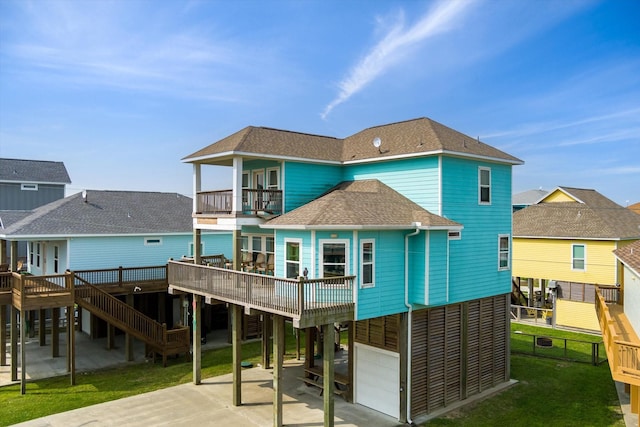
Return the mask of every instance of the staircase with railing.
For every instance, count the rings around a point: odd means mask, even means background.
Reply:
[[[182,354],[189,356],[190,346],[189,327],[184,327],[168,330],[166,325],[158,322],[88,282],[76,276],[75,281],[75,303],[102,319],[145,343],[148,354],[152,353],[161,355],[163,360],[163,366],[166,366],[168,356]]]

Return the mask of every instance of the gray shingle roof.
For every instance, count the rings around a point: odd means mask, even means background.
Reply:
[[[71,182],[63,162],[47,161],[27,160],[0,158],[0,181],[31,182],[39,182],[67,184]]]
[[[301,207],[268,221],[264,228],[329,228],[336,227],[381,229],[386,228],[397,228],[406,229],[415,228],[415,223],[420,222],[422,227],[447,228],[462,228],[460,224],[429,212],[384,184],[377,180],[361,180],[359,181],[345,181],[330,190],[322,196]]]
[[[27,216],[13,223],[4,230],[0,230],[0,234],[8,237],[27,236],[56,236],[138,234],[192,233],[192,199],[176,193],[142,192],[130,191],[104,191],[88,190],[86,203],[80,193],[50,203],[35,209]]]
[[[579,238],[588,239],[623,240],[628,239],[640,239],[640,216],[631,211],[617,204],[594,190],[564,187],[557,188],[577,201],[553,202],[547,202],[543,199],[537,204],[532,205],[514,213],[513,218],[513,237]]]
[[[523,206],[527,206],[533,204],[537,202],[541,199],[548,194],[548,191],[540,189],[535,189],[518,193],[513,195],[512,200],[512,205]]]
[[[373,160],[399,156],[416,156],[440,153],[445,153],[468,156],[521,165],[521,160],[432,120],[426,117],[412,120],[368,128],[344,139],[300,133],[261,127],[248,127],[183,158],[185,162],[207,162],[207,158],[213,163],[229,162],[234,153],[249,156],[254,155],[262,157],[285,157],[298,159],[337,162],[347,162]],[[379,149],[373,146],[374,138],[380,138],[381,144]]]

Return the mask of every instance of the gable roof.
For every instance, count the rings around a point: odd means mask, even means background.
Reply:
[[[0,158],[0,181],[39,183],[53,183],[66,184],[71,183],[67,170],[62,162],[49,161],[27,160]]]
[[[65,237],[85,235],[107,235],[192,233],[192,199],[176,193],[142,192],[130,191],[106,191],[88,190],[86,202],[82,194],[78,193],[37,208],[0,231],[0,236],[14,239],[41,236],[56,236]]]
[[[640,214],[640,202],[633,204],[627,207],[631,210],[638,214]]]
[[[622,262],[634,271],[636,275],[640,276],[640,240],[638,240],[621,248],[619,248],[613,251],[614,255]]]
[[[640,216],[614,202],[592,189],[583,189],[567,187],[558,187],[540,200],[537,204],[531,205],[513,214],[513,237],[537,237],[552,238],[617,240],[640,239]]]
[[[343,181],[323,195],[307,204],[271,220],[260,227],[267,228],[312,229],[337,229],[341,228],[352,229],[413,229],[417,228],[428,229],[461,229],[463,225],[431,213],[384,184],[377,180]]]
[[[512,197],[512,205],[522,206],[526,206],[531,205],[536,203],[548,194],[549,192],[545,190],[539,189],[530,190],[514,194]]]
[[[183,162],[230,164],[233,155],[253,156],[262,158],[310,160],[323,162],[344,163],[379,160],[403,157],[412,157],[439,154],[446,154],[477,158],[511,164],[523,164],[521,160],[432,120],[427,118],[419,118],[411,120],[368,128],[344,139],[252,126],[243,129],[183,158]],[[380,138],[381,144],[379,148],[374,147],[373,142],[374,138]]]

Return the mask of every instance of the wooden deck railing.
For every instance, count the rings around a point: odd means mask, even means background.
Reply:
[[[10,293],[12,289],[12,272],[0,272],[0,293],[4,293],[6,292]]]
[[[631,342],[621,339],[619,330],[624,329],[624,325],[619,325],[612,315],[599,288],[596,293],[596,311],[602,333],[603,340],[607,354],[612,375],[615,380],[626,383],[640,386],[640,342]]]
[[[277,215],[282,213],[282,190],[254,189],[242,189],[242,213],[255,215],[261,212]],[[217,191],[206,191],[198,192],[196,196],[196,214],[233,214],[233,190],[219,190]]]
[[[328,308],[353,307],[353,276],[303,280],[297,280],[244,272],[207,266],[170,261],[168,265],[168,283],[172,286],[227,302],[239,304],[265,311],[288,316],[299,317],[306,311]]]
[[[112,269],[84,270],[78,270],[74,271],[75,276],[95,286],[104,285],[121,286],[143,282],[160,281],[166,281],[166,265],[160,266],[136,267],[120,267]]]

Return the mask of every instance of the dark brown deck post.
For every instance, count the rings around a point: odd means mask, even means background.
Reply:
[[[38,317],[39,327],[38,336],[39,334],[39,345],[42,346],[46,346],[46,310],[44,309],[39,309]]]
[[[107,322],[107,336],[106,347],[109,351],[110,350],[115,348],[115,328],[112,324]]]
[[[125,361],[134,361],[133,348],[133,337],[130,333],[125,333]],[[126,294],[126,304],[134,308],[134,294]]]
[[[240,406],[242,402],[241,395],[241,362],[242,354],[241,347],[242,325],[242,306],[234,304],[231,306],[232,314],[232,333],[233,373],[233,406]]]
[[[193,371],[193,383],[197,385],[201,384],[201,327],[202,329],[201,320],[201,296],[199,295],[193,294],[192,299],[192,307],[193,311],[192,315],[193,329],[193,341],[192,345],[193,351],[192,359]]]
[[[271,348],[270,344],[271,332],[271,315],[267,313],[263,313],[262,328],[262,365],[263,369],[270,369],[270,362]],[[273,320],[275,328],[275,316]],[[274,354],[274,360],[275,358],[275,352]]]
[[[193,254],[194,264],[196,265],[200,265],[201,263],[201,255],[202,257],[201,248],[201,229],[197,228],[193,230]]]
[[[305,368],[309,369],[314,366],[315,350],[315,344],[316,326],[306,328],[305,333]]]
[[[7,309],[7,305],[3,304],[0,307],[0,366],[6,366],[6,329],[7,323],[6,319]]]
[[[324,416],[324,427],[334,427],[334,371],[335,357],[334,350],[335,330],[333,324],[326,324],[322,325],[324,345],[323,348],[323,378],[324,400],[323,404]]]
[[[20,379],[21,385],[21,393],[22,395],[26,394],[26,355],[25,350],[26,344],[25,340],[26,336],[26,331],[25,310],[23,309],[20,313],[20,320],[21,318],[20,327],[20,365],[21,375]]]
[[[51,325],[52,335],[51,341],[52,349],[52,357],[59,357],[59,334],[60,308],[55,306],[52,310],[52,327]]]
[[[11,367],[11,380],[15,382],[18,380],[17,370],[18,362],[18,310],[13,306],[11,306]]]
[[[273,346],[274,362],[273,377],[274,399],[274,427],[282,427],[283,423],[283,360],[285,340],[284,339],[285,332],[284,323],[284,318],[279,315],[273,315]]]
[[[241,250],[242,246],[241,230],[233,229],[233,241],[232,245],[233,255],[233,270],[240,271],[242,263],[242,254]]]
[[[68,364],[70,376],[70,385],[76,385],[75,352],[75,319],[74,306],[72,305],[67,307],[67,330],[68,354]]]

